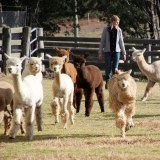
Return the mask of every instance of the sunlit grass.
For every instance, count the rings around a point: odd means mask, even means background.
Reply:
[[[90,160],[94,159],[107,160],[105,159],[124,160],[131,160],[129,159],[138,160],[146,160],[159,159],[160,151],[160,94],[158,85],[155,86],[147,102],[141,102],[141,98],[143,94],[146,84],[146,82],[137,82],[138,87],[136,107],[136,113],[134,117],[135,127],[128,131],[126,134],[127,139],[125,140],[121,139],[119,130],[115,126],[114,116],[109,109],[108,104],[108,94],[107,90],[104,90],[105,98],[105,105],[106,113],[100,113],[100,108],[94,95],[94,103],[91,115],[90,117],[84,117],[84,97],[82,101],[80,113],[76,115],[75,125],[68,125],[68,129],[63,129],[62,124],[60,123],[54,126],[54,120],[50,108],[50,104],[52,97],[52,92],[51,87],[53,81],[45,79],[43,82],[44,90],[43,120],[43,132],[38,132],[35,124],[34,132],[34,140],[30,142],[26,140],[25,136],[18,133],[16,139],[10,140],[6,137],[2,135],[3,131],[3,125],[0,126],[0,159],[10,160],[17,159],[30,160],[66,159],[73,159],[77,160],[84,159]]]

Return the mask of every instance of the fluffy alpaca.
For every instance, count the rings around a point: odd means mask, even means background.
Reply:
[[[70,76],[74,84],[74,96],[73,103],[74,107],[78,110],[76,111],[79,112],[78,108],[80,108],[81,101],[83,93],[83,89],[82,88],[78,88],[76,82],[77,75],[77,71],[75,67],[72,63],[69,62],[70,49],[65,49],[67,50],[63,49],[55,48],[55,50],[57,54],[57,56],[61,57],[63,56],[67,56],[67,57],[64,64],[63,63],[62,73],[64,73]]]
[[[9,83],[5,81],[0,81],[0,122],[1,124],[3,120],[4,122],[4,135],[7,135],[8,134],[8,130],[10,126],[10,120],[12,119],[13,103],[13,98],[14,90],[13,86]]]
[[[133,47],[132,46],[133,54],[132,52],[132,56],[133,62],[134,60],[137,64],[141,72],[147,77],[148,81],[143,97],[142,98],[141,97],[142,101],[146,101],[152,88],[153,88],[156,82],[160,83],[160,60],[156,61],[151,64],[147,64],[146,60],[144,59],[144,55],[143,55],[146,50],[147,49],[139,50],[138,50]]]
[[[91,111],[93,104],[93,96],[95,90],[100,107],[102,113],[103,111],[104,113],[104,103],[103,86],[103,78],[101,72],[99,68],[93,65],[85,65],[86,59],[89,56],[87,55],[82,56],[78,55],[73,55],[73,62],[76,68],[78,73],[77,80],[77,84],[78,88],[82,88],[84,89],[85,101],[85,114],[86,116],[90,116]],[[80,108],[77,108],[78,112]]]
[[[27,76],[28,75],[33,75],[37,77],[35,78],[37,78],[42,82],[43,77],[42,74],[42,58],[40,57],[41,58],[37,57],[29,57],[31,58],[26,58],[26,62],[25,67],[22,73],[22,76],[23,78]]]
[[[25,117],[26,137],[30,140],[34,139],[33,138],[34,118],[36,114],[36,120],[38,128],[38,131],[42,131],[42,112],[43,92],[43,88],[41,83],[35,76],[31,75],[26,76],[22,81],[21,70],[21,65],[22,61],[27,57],[18,58],[14,57],[11,57],[6,54],[5,53],[6,58],[8,58],[6,62],[6,69],[9,74],[11,74],[13,80],[13,84],[15,92],[13,98],[14,104],[13,106],[14,110],[13,121],[10,132],[9,133],[10,138],[15,138],[18,131],[20,127],[22,115],[22,109],[24,109]]]
[[[64,128],[67,128],[67,123],[70,117],[71,121],[71,123],[74,124],[74,120],[75,110],[73,106],[73,99],[74,89],[74,85],[71,78],[66,74],[61,73],[61,70],[63,66],[66,56],[62,57],[53,57],[47,54],[46,56],[49,58],[49,63],[50,69],[54,72],[53,87],[53,102],[51,103],[51,107],[57,106],[59,108],[55,110],[57,111],[56,115],[56,122],[60,121],[59,120],[59,113],[61,116],[62,120],[64,123]],[[54,109],[55,108],[52,108],[52,112]],[[62,99],[62,103],[61,101]]]
[[[108,83],[109,99],[109,106],[112,112],[114,113],[116,121],[116,125],[121,131],[121,135],[124,139],[125,137],[125,131],[126,131],[132,127],[134,126],[133,120],[132,118],[135,112],[136,91],[137,88],[134,79],[130,76],[131,70],[124,72],[117,71],[117,74],[116,74],[110,79]]]

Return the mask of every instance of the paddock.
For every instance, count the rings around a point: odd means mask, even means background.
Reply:
[[[75,121],[75,125],[69,125],[69,129],[63,129],[61,123],[54,125],[54,118],[51,112],[50,103],[52,99],[52,79],[43,78],[44,95],[43,110],[43,131],[39,132],[35,130],[33,142],[27,141],[24,135],[22,135],[19,130],[16,139],[11,140],[7,137],[3,135],[3,125],[0,125],[0,159],[4,159],[8,160],[13,159],[23,159],[27,160],[34,159],[44,160],[53,159],[67,159],[65,160],[74,159],[89,159],[87,160],[96,159],[102,159],[127,160],[131,159],[136,160],[136,159],[147,160],[159,160],[160,146],[160,118],[159,107],[160,101],[159,86],[157,83],[146,103],[140,100],[146,86],[146,80],[136,82],[138,87],[136,106],[136,112],[134,117],[135,127],[126,132],[127,139],[122,139],[118,130],[115,125],[114,116],[111,112],[108,105],[108,91],[104,89],[105,101],[105,108],[106,112],[100,114],[98,103],[94,94],[94,100],[92,113],[90,117],[85,117],[84,98],[82,100],[80,113],[76,114]],[[151,62],[159,58],[159,46],[160,42],[154,43],[157,41],[144,40],[154,45],[149,45],[148,49],[146,53],[148,62]],[[41,44],[42,49],[40,54],[53,52],[54,56],[53,44],[49,48],[45,48],[48,44],[44,43],[44,49],[42,43]],[[128,66],[132,69],[136,70],[137,64],[130,59]],[[16,54],[17,50],[14,47],[11,49],[5,51],[10,54]],[[97,49],[94,53],[96,59],[92,58],[89,60],[95,60],[89,62],[98,62],[96,57]],[[32,51],[36,50],[31,47],[26,53],[31,55]],[[120,65],[122,66],[127,66],[129,59],[126,63]],[[67,48],[67,46],[61,46],[55,45],[55,46]],[[19,54],[23,52],[19,49],[18,55]],[[28,39],[30,44],[33,40]],[[96,39],[97,44],[100,39]],[[141,43],[141,48],[145,47]],[[57,41],[61,39],[56,37]],[[139,43],[143,40],[137,40]],[[128,49],[128,58],[130,53]],[[50,41],[53,42],[52,36]],[[102,62],[97,64],[104,64]],[[135,46],[135,40],[133,44]],[[67,38],[71,40],[72,38]],[[34,54],[39,54],[35,52]],[[20,46],[21,42],[19,42]],[[1,43],[1,45],[5,43]],[[45,58],[44,63],[45,65]]]
[[[133,118],[135,123],[135,127],[126,132],[127,139],[125,140],[121,139],[119,131],[116,127],[114,117],[109,108],[108,103],[108,91],[106,90],[104,91],[105,97],[105,103],[106,113],[100,113],[98,103],[96,97],[94,97],[94,101],[92,113],[90,117],[84,117],[84,97],[82,101],[80,113],[77,114],[75,118],[75,125],[68,124],[69,129],[63,129],[61,123],[54,125],[54,118],[51,113],[50,104],[52,97],[51,84],[52,86],[52,80],[48,79],[43,80],[44,93],[43,118],[43,128],[44,128],[42,132],[37,132],[35,129],[34,138],[32,142],[27,141],[24,135],[21,135],[20,130],[16,138],[16,139],[11,140],[7,137],[2,135],[3,133],[3,125],[0,126],[0,159],[27,159],[25,160],[34,159],[46,160],[49,159],[112,159],[118,160],[121,159],[138,159],[139,157],[143,160],[159,159],[160,147],[160,117],[159,108],[160,100],[159,87],[157,83],[151,95],[146,103],[140,101],[141,95],[142,95],[146,85],[146,82],[137,82],[138,88],[137,100],[136,105],[136,113]]]
[[[43,69],[44,73],[48,68],[48,60],[45,55],[46,54],[51,54],[52,56],[56,55],[55,48],[54,50],[55,47],[64,48],[68,48],[75,54],[82,54],[86,53],[89,54],[87,64],[92,64],[98,66],[103,72],[104,68],[104,61],[102,61],[98,60],[98,50],[100,39],[101,38],[97,38],[93,37],[93,38],[80,37],[74,38],[76,37],[58,37],[44,36],[43,33],[43,28],[20,27],[16,28],[0,28],[0,37],[2,37],[2,40],[0,40],[0,47],[1,57],[2,61],[0,61],[0,65],[3,72],[5,69],[5,59],[3,55],[3,53],[7,53],[8,55],[12,54],[20,56],[34,56],[43,57]],[[132,69],[133,71],[132,75],[137,76],[142,76],[142,75],[136,63],[132,61],[131,54],[132,52],[129,50],[133,47],[137,47],[135,48],[140,49],[146,48],[146,52],[144,54],[145,58],[148,63],[152,63],[153,61],[158,60],[160,59],[160,42],[159,40],[147,39],[124,39],[126,51],[127,53],[127,59],[123,64],[122,60],[119,66],[120,69],[125,70]],[[72,57],[70,57],[70,58],[72,62]]]

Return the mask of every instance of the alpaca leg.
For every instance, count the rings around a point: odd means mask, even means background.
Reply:
[[[26,117],[24,118],[26,118],[25,123],[26,121],[26,137],[30,140],[34,139],[33,138],[33,134],[34,124],[35,108],[36,107],[30,107],[25,110],[26,115],[25,113]]]
[[[135,106],[136,105],[133,104],[129,105],[126,109],[125,113],[126,117],[126,126],[125,130],[127,131],[132,127],[134,127],[134,123],[132,118],[135,113]]]
[[[24,108],[22,111],[22,116],[20,128],[21,132],[22,135],[23,133],[24,135],[25,131],[24,123],[25,125],[24,120],[25,115],[24,112]]]
[[[66,96],[63,100],[63,108],[64,114],[63,112],[62,117],[64,123],[64,127],[66,130],[67,126],[67,123],[69,119],[69,112],[67,108],[68,108],[68,99],[70,99]]]
[[[54,98],[50,105],[52,110],[52,112],[55,117],[55,124],[58,123],[59,123],[60,107],[60,103],[58,99]]]
[[[154,86],[156,82],[154,82],[150,80],[149,79],[146,87],[145,92],[142,98],[141,99],[142,101],[146,101],[149,95],[151,90]]]
[[[126,122],[126,118],[124,112],[124,110],[121,110],[117,113],[116,118],[116,123],[117,129],[118,127],[121,131],[121,134],[122,138],[125,138],[125,134]]]
[[[94,89],[93,88],[90,88],[86,89],[84,93],[85,93],[85,111],[86,109],[85,114],[86,116],[90,116],[91,111],[93,104],[93,99]]]
[[[7,109],[4,114],[4,135],[8,135],[8,131],[11,125],[12,117],[13,119],[11,112],[10,113]]]
[[[73,105],[72,106],[72,102],[68,102],[68,106],[69,114],[69,119],[70,119],[72,124],[74,124],[75,113],[75,109]]]
[[[1,124],[4,118],[4,111],[0,111],[0,122]]]
[[[102,86],[100,86],[95,89],[95,90],[100,107],[102,113],[103,111],[104,113],[104,96]]]
[[[36,115],[36,119],[37,127],[38,131],[42,131],[42,106],[37,106],[36,109],[35,113]]]
[[[76,90],[75,96],[76,98],[76,111],[78,114],[80,110],[80,106],[82,98],[83,93],[83,89],[79,88]]]
[[[22,110],[20,108],[16,108],[13,116],[13,121],[10,132],[9,133],[9,137],[11,138],[15,138],[19,129],[20,129],[21,120],[22,116]]]

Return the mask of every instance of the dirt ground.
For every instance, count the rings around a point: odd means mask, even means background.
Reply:
[[[93,19],[79,19],[79,37],[101,37],[101,34],[103,29],[106,24],[104,21],[98,21],[100,20],[95,18]],[[67,23],[66,23],[62,25],[60,25],[61,30],[60,33],[54,35],[57,36],[73,36],[73,22],[69,22]]]

